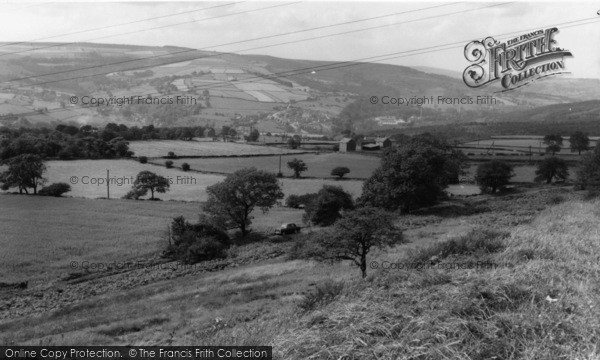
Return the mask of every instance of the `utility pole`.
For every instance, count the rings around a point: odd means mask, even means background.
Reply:
[[[109,173],[109,169],[105,170],[107,171],[107,176],[106,180],[107,186],[107,199],[110,199],[110,183],[109,178],[110,180]]]
[[[278,174],[281,174],[281,168],[282,156],[280,153],[279,160],[279,170]]]

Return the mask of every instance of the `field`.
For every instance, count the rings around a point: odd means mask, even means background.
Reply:
[[[191,141],[169,140],[154,140],[152,141],[132,141],[129,146],[135,156],[160,157],[167,156],[168,152],[173,152],[178,156],[229,156],[252,155],[265,155],[274,154],[272,155],[295,153],[301,152],[300,150],[282,149],[283,148],[250,145],[241,143],[214,141]]]
[[[0,246],[3,250],[0,254],[0,282],[28,281],[36,286],[49,281],[53,282],[67,274],[82,269],[69,269],[69,261],[112,262],[122,262],[137,258],[144,258],[158,255],[163,247],[168,224],[173,217],[182,215],[191,221],[195,220],[200,212],[200,204],[183,202],[157,202],[118,200],[97,200],[66,198],[55,198],[20,195],[0,195],[0,216],[3,232],[0,238]],[[257,210],[254,214],[253,228],[259,231],[267,231],[281,223],[288,222],[301,223],[302,211],[275,207],[267,215]],[[35,224],[35,226],[25,226],[25,224]]]
[[[530,149],[534,156],[540,153],[544,153],[547,146],[543,142],[543,136],[517,136],[513,137],[505,136],[496,136],[489,139],[483,139],[461,144],[462,150],[466,153],[482,154],[496,152],[503,152],[509,154],[529,154]],[[560,155],[578,155],[578,153],[570,151],[570,144],[568,137],[564,137],[562,148]],[[595,147],[597,138],[593,136],[590,140],[590,146]]]
[[[349,178],[364,179],[368,178],[372,173],[380,164],[379,158],[374,156],[367,156],[354,153],[322,153],[318,154],[310,154],[286,155],[281,157],[281,169],[284,176],[293,176],[293,171],[287,167],[287,163],[295,158],[303,160],[308,165],[308,171],[302,173],[302,177],[321,178],[332,178],[331,173],[332,169],[339,166],[344,166],[349,168],[351,172],[345,176]],[[175,161],[175,166],[180,167],[183,162],[190,164],[192,170],[228,174],[240,169],[252,166],[270,172],[278,172],[280,156],[260,156],[262,157],[242,158],[218,158],[196,159],[179,159]]]
[[[110,195],[111,199],[121,198],[130,190],[137,174],[141,171],[148,170],[170,179],[171,183],[169,192],[154,195],[163,200],[192,201],[205,201],[207,196],[205,191],[206,187],[214,184],[225,179],[222,175],[205,174],[194,172],[185,172],[176,168],[168,169],[164,166],[149,164],[142,164],[133,160],[76,160],[74,161],[50,161],[46,162],[48,183],[63,182],[71,184],[72,190],[66,196],[95,199],[106,197],[106,170],[110,170]],[[352,180],[337,181],[332,179],[281,179],[280,184],[285,195],[317,192],[324,184],[341,186],[355,197],[360,196],[362,189],[362,181]]]

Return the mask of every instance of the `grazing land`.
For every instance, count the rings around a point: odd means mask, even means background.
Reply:
[[[272,147],[250,145],[241,143],[213,141],[188,141],[166,140],[154,140],[152,141],[132,141],[129,146],[136,156],[159,157],[163,157],[167,156],[169,152],[174,152],[175,155],[183,157],[188,156],[205,156],[209,157],[226,156],[273,155],[295,153],[300,153],[304,151]]]
[[[308,170],[302,174],[303,177],[322,178],[332,178],[331,171],[334,168],[340,166],[349,167],[350,173],[344,176],[350,178],[367,179],[372,173],[380,164],[379,157],[364,155],[353,153],[320,153],[314,154],[286,155],[281,157],[281,170],[284,176],[293,176],[293,171],[287,167],[287,163],[295,158],[303,160],[308,165]],[[174,162],[175,166],[181,167],[184,162],[190,164],[192,170],[228,174],[240,169],[252,166],[262,170],[276,173],[279,169],[279,156],[259,156],[261,157],[243,158],[217,158],[195,159],[179,159]]]
[[[50,161],[46,162],[48,183],[63,182],[71,184],[72,190],[66,196],[94,199],[107,197],[106,181],[106,169],[110,171],[110,197],[114,199],[123,197],[131,188],[138,173],[147,170],[168,178],[171,182],[169,190],[165,193],[159,193],[154,196],[164,200],[191,201],[207,201],[206,188],[224,179],[224,175],[207,174],[190,171],[185,172],[177,168],[168,169],[164,165],[142,164],[134,160],[76,160],[72,161]],[[279,180],[285,195],[312,193],[317,192],[324,184],[341,186],[355,197],[359,196],[362,192],[362,181],[356,180],[347,180],[339,181],[332,179],[294,179],[287,178]]]

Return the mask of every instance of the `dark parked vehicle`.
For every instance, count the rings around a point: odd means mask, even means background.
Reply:
[[[275,235],[284,235],[298,233],[300,232],[301,228],[296,225],[297,224],[291,223],[284,223],[286,224],[282,224],[280,228],[276,230],[275,231]]]

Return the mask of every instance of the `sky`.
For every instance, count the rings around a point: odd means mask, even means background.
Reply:
[[[0,42],[40,41],[63,42],[91,42],[158,46],[169,45],[243,54],[261,54],[285,58],[333,61],[349,61],[374,58],[381,55],[394,54],[396,58],[384,59],[381,63],[409,66],[428,66],[462,73],[469,63],[464,56],[464,47],[468,42],[492,36],[498,40],[506,40],[520,34],[555,26],[560,30],[555,37],[557,45],[570,51],[574,57],[566,59],[567,70],[579,78],[600,78],[600,2],[566,2],[560,3],[538,2],[413,2],[401,1],[387,2],[365,1],[231,1],[214,2],[170,2],[160,1],[110,2],[94,1],[44,2],[18,2],[0,1]],[[572,22],[586,19],[591,23]],[[514,32],[514,36],[500,35]]]

